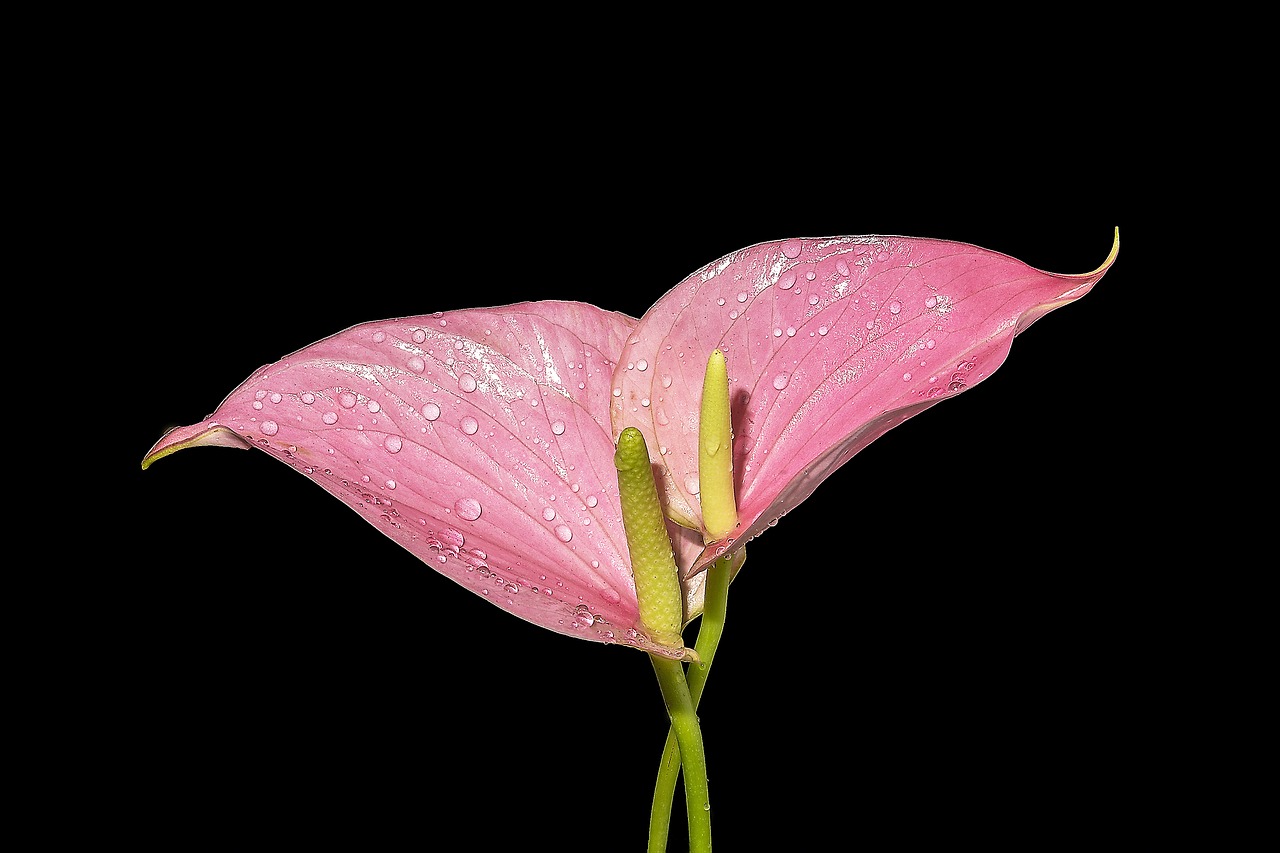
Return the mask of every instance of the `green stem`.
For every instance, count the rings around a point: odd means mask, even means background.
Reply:
[[[657,655],[650,655],[678,743],[684,773],[690,853],[711,853],[710,807],[703,738],[682,662]]]
[[[709,566],[704,593],[704,608],[695,647],[702,664],[691,664],[686,676],[691,699],[696,712],[724,626],[732,559],[722,557]],[[651,814],[648,853],[666,853],[675,787],[681,767],[681,752],[674,724],[667,735],[655,788]]]

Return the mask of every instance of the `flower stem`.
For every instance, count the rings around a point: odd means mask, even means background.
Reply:
[[[683,766],[690,853],[711,853],[710,807],[703,738],[682,662],[657,655],[649,655],[656,673],[679,748],[679,755]],[[650,839],[650,850],[654,842]]]
[[[732,561],[730,558],[720,558],[710,565],[704,591],[704,609],[695,646],[702,665],[692,663],[685,677],[695,712],[705,685],[716,650],[723,631]],[[674,724],[667,735],[656,783],[651,813],[648,853],[666,853],[675,787],[681,767],[681,751]]]

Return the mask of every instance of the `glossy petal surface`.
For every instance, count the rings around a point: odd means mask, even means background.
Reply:
[[[1005,360],[1014,337],[1051,310],[1082,297],[1105,272],[1118,251],[1118,240],[1101,268],[1080,276],[1042,272],[1006,255],[958,242],[885,236],[779,240],[745,248],[697,270],[644,314],[621,354],[614,379],[612,420],[615,435],[629,425],[642,429],[659,469],[669,517],[700,530],[697,416],[707,354],[718,347],[727,355],[734,434],[734,468],[740,524],[729,540],[741,546],[809,496],[826,477],[874,439],[923,410],[980,383]],[[710,548],[691,568],[697,570],[724,548]]]
[[[170,432],[148,453],[147,464],[177,449],[198,445],[235,445],[260,449],[304,474],[437,571],[523,619],[567,635],[670,653],[636,631],[639,617],[621,521],[607,401],[614,354],[620,351],[636,320],[579,303],[541,302],[359,324],[262,368],[226,398],[204,422]],[[682,558],[687,566],[702,548],[683,538]]]

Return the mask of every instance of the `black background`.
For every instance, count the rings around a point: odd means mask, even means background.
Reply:
[[[1142,297],[1143,226],[1132,205],[1136,162],[1122,136],[1099,119],[1115,94],[1065,82],[1043,109],[967,90],[943,95],[880,87],[834,93],[719,95],[677,110],[643,85],[602,96],[533,87],[449,97],[449,85],[380,88],[378,76],[281,77],[273,86],[195,74],[162,98],[143,98],[101,189],[104,215],[124,199],[102,258],[121,277],[110,301],[126,317],[107,400],[129,400],[113,420],[111,525],[122,560],[84,593],[106,624],[87,654],[98,715],[88,740],[105,784],[127,768],[129,803],[111,820],[157,838],[353,841],[376,849],[388,837],[431,840],[456,831],[472,833],[469,849],[641,849],[666,719],[651,667],[642,654],[558,636],[520,621],[428,570],[314,485],[262,455],[210,448],[180,453],[141,473],[140,458],[168,427],[198,421],[258,366],[360,321],[541,298],[578,299],[637,315],[693,269],[752,242],[796,236],[893,234],[967,241],[1054,272],[1088,272],[1105,260],[1117,225],[1123,242],[1116,265],[1086,298],[1047,317],[1015,341],[1009,361],[982,385],[886,434],[759,540],[731,593],[728,627],[702,706],[716,837],[723,850],[778,837],[804,850],[830,835],[929,842],[958,837],[1011,841],[1092,836],[1131,801],[1150,755],[1146,692],[1162,654],[1136,615],[1150,607],[1142,542],[1125,532],[1144,452],[1127,399],[1146,363],[1124,313]],[[681,849],[683,804],[677,799],[672,849]],[[842,511],[853,494],[875,511]]]

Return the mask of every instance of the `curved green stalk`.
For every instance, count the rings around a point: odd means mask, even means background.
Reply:
[[[686,678],[695,713],[724,627],[732,558],[721,558],[710,564],[704,590],[704,610],[701,617],[695,649],[701,660],[702,664],[692,664],[686,674]],[[648,848],[649,853],[666,853],[675,788],[681,767],[681,751],[674,724],[668,733],[655,786],[651,815]]]
[[[711,853],[710,805],[703,740],[695,707],[685,675],[683,664],[679,661],[657,655],[650,655],[663,695],[679,747],[679,754],[684,770],[690,853]]]

